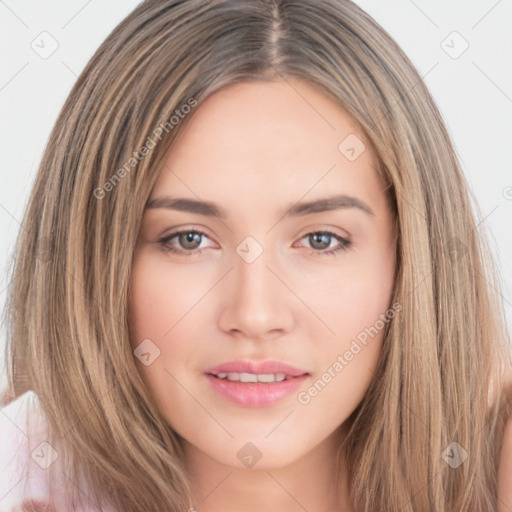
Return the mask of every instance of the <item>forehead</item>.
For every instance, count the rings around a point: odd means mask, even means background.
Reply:
[[[253,207],[262,207],[262,200],[265,204],[297,202],[303,195],[305,200],[341,193],[351,196],[364,195],[367,201],[377,201],[384,187],[377,173],[377,159],[365,136],[350,116],[320,89],[298,79],[288,79],[271,82],[246,82],[228,86],[214,93],[198,106],[173,145],[169,153],[150,200],[159,195],[172,193],[209,198],[217,202],[232,201],[243,194],[246,205],[254,201]]]

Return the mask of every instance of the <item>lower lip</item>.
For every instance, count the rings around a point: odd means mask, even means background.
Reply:
[[[238,381],[234,382],[227,379],[220,379],[209,374],[205,374],[212,387],[219,393],[230,401],[242,406],[255,408],[269,406],[276,403],[295,392],[307,378],[307,374],[282,381],[269,383],[243,383]]]

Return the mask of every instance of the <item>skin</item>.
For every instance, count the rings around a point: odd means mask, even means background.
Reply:
[[[169,196],[213,201],[228,212],[225,220],[166,208],[146,208],[134,256],[130,296],[130,326],[134,348],[148,338],[161,352],[148,367],[136,360],[143,378],[167,422],[183,439],[196,498],[194,505],[200,512],[338,510],[349,511],[345,473],[341,472],[338,497],[335,490],[335,454],[347,426],[345,422],[364,397],[373,376],[382,348],[383,328],[306,404],[298,402],[298,392],[268,407],[253,408],[236,405],[213,390],[203,372],[214,365],[238,359],[279,360],[311,373],[299,391],[307,391],[367,327],[371,326],[389,309],[395,273],[395,227],[382,182],[377,173],[377,159],[367,140],[345,111],[318,89],[298,79],[240,83],[217,91],[196,109],[170,152],[149,200]],[[309,201],[341,193],[360,199],[374,214],[352,207],[313,213],[299,217],[283,216],[281,212],[298,201]],[[177,235],[166,244],[185,252],[184,256],[166,252],[159,239],[181,229],[192,228],[206,234],[191,241]],[[355,134],[367,148],[352,162],[337,147],[349,134]],[[247,236],[254,237],[264,252],[250,264],[235,251]],[[245,466],[236,454],[248,442],[252,442],[263,456],[251,469]],[[350,247],[328,256],[325,251],[342,245],[337,238],[309,235],[327,230],[352,241]]]

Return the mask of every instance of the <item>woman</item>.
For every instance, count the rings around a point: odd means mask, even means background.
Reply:
[[[504,431],[509,413],[510,369],[507,335],[485,249],[471,211],[467,188],[442,119],[418,73],[396,43],[363,11],[349,1],[226,0],[214,2],[145,1],[116,28],[98,50],[76,83],[56,124],[42,162],[19,239],[9,306],[9,371],[13,402],[3,411],[17,426],[29,465],[27,482],[45,481],[39,499],[63,510],[242,510],[431,511],[506,510],[511,507],[512,435]],[[16,449],[0,458],[25,461]]]

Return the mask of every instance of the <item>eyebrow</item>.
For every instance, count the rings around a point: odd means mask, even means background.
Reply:
[[[375,215],[370,207],[356,197],[345,195],[337,195],[319,199],[308,202],[299,202],[292,205],[284,212],[283,216],[289,216],[296,217],[316,213],[339,209],[354,208],[358,209],[369,215]],[[174,198],[167,196],[154,198],[146,204],[146,209],[170,209],[222,219],[226,219],[228,216],[226,210],[212,202],[185,198]]]

